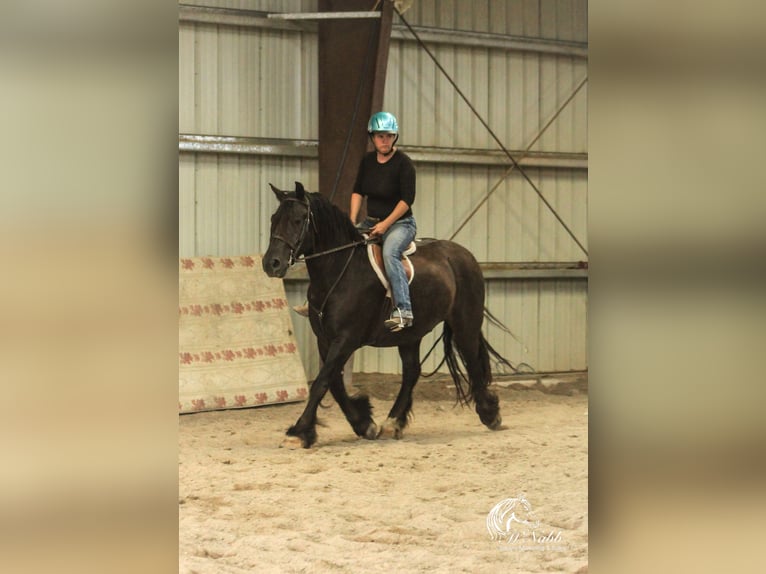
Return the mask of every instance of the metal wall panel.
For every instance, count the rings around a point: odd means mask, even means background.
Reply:
[[[181,257],[239,255],[265,252],[269,240],[270,217],[278,203],[267,184],[273,183],[279,187],[291,186],[295,180],[301,181],[310,189],[316,189],[318,178],[316,161],[297,158],[279,158],[263,156],[181,153],[179,157],[179,222],[180,234],[179,253]]]
[[[196,198],[197,190],[195,176],[195,155],[180,153],[179,158],[179,257],[193,257],[197,255],[196,244],[196,208],[197,202]]]
[[[580,58],[525,53],[519,54],[464,46],[454,47],[441,45],[428,48],[478,113],[507,150],[525,150],[587,75],[587,63]],[[401,127],[401,144],[455,148],[500,149],[499,145],[441,72],[437,70],[431,58],[416,43],[398,41],[391,44],[390,61],[385,93],[385,107],[399,118]],[[530,150],[543,152],[561,151],[578,153],[587,151],[587,126],[584,115],[587,99],[587,85],[574,98]]]
[[[517,173],[512,172],[453,239],[472,250],[479,261],[537,261],[544,262],[585,260],[586,256],[540,200],[530,185]],[[506,170],[495,166],[453,166],[416,163],[418,188],[415,206],[419,237],[451,238],[473,209],[503,175]],[[526,168],[526,173],[569,226],[581,242],[587,246],[586,228],[587,206],[587,176],[582,170]]]
[[[414,0],[403,16],[411,25],[531,37],[568,41],[587,42],[587,0]]]
[[[316,87],[317,68],[316,57],[316,34],[291,31],[247,28],[197,23],[181,23],[179,27],[179,129],[181,133],[300,139],[315,138],[318,130]]]
[[[179,124],[181,133],[246,137],[316,139],[318,131],[316,34],[309,25],[292,30],[182,22],[179,26]],[[416,210],[420,237],[449,238],[492,187],[502,180],[494,194],[455,237],[482,261],[567,261],[587,259],[517,172],[504,179],[505,167],[419,162]],[[270,216],[277,203],[267,183],[285,187],[300,179],[310,190],[318,187],[317,159],[292,157],[182,152],[179,156],[179,247],[181,256],[232,255],[266,251]],[[509,150],[524,150],[587,73],[586,58],[482,45],[472,40],[464,44],[429,43],[432,52]],[[487,307],[514,332],[515,338],[493,327],[484,328],[491,343],[514,363],[527,363],[539,371],[577,370],[586,369],[587,282],[581,279],[531,280],[487,279]],[[384,107],[398,114],[402,127],[402,144],[443,148],[500,149],[419,45],[409,38],[392,38]],[[570,42],[587,43],[587,3],[583,0],[415,0],[404,17],[413,25]],[[579,169],[526,168],[526,173],[586,246],[587,172]],[[583,88],[533,148],[538,151],[587,152],[587,91]],[[316,12],[315,1],[251,1],[194,2],[201,5],[269,12]],[[396,349],[366,349],[356,354],[355,371],[400,373],[401,369]],[[308,375],[312,377],[319,371],[319,361],[308,321],[294,315],[296,337]],[[306,282],[286,281],[286,292],[291,305],[304,302]],[[424,369],[433,369],[441,357],[440,348],[425,362]],[[423,354],[438,336],[438,332],[423,340]]]

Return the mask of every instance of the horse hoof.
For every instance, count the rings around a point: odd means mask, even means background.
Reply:
[[[285,448],[293,450],[304,448],[303,442],[300,437],[292,436],[285,437],[280,445],[280,448]]]
[[[378,427],[373,421],[368,427],[363,436],[366,440],[374,440],[378,438],[379,432]]]
[[[394,419],[388,419],[381,426],[378,436],[378,438],[386,439],[391,438],[398,440],[403,437],[403,431],[398,422]]]
[[[507,430],[508,427],[502,424],[502,419],[499,415],[490,425],[487,425],[490,430],[494,431]]]

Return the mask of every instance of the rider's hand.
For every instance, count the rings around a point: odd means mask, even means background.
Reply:
[[[381,222],[376,223],[374,227],[370,231],[371,236],[381,236],[385,234],[388,229],[388,225],[381,221]]]

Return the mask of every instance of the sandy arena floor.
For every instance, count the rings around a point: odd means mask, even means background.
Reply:
[[[414,416],[402,440],[358,440],[328,393],[325,402],[330,408],[320,410],[319,442],[310,450],[279,448],[285,431],[303,411],[303,403],[184,415],[179,420],[179,571],[183,574],[271,573],[514,572],[587,572],[588,554],[588,395],[574,387],[553,393],[496,386],[506,430],[493,432],[483,427],[473,409],[457,406],[448,380],[423,379],[415,389]],[[505,539],[493,542],[487,529],[487,514],[500,501],[524,496],[532,510],[525,517],[539,521],[534,530],[512,522]],[[391,376],[354,375],[354,387],[371,395],[376,423],[382,423],[399,388]],[[514,513],[524,519],[524,509],[518,505]]]

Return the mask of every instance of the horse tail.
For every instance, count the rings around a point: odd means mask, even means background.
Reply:
[[[473,398],[471,386],[460,364],[465,362],[459,350],[455,354],[455,348],[452,341],[453,337],[453,333],[449,323],[445,321],[442,335],[444,350],[444,362],[446,362],[449,372],[455,384],[456,390],[456,399],[458,403],[466,405],[470,404]],[[460,355],[460,361],[457,360]]]
[[[519,369],[515,366],[492,347],[486,339],[485,340],[482,334],[481,339],[481,346],[484,347],[486,352],[494,358],[496,362],[503,364],[509,368],[515,373],[519,373]],[[487,377],[488,385],[492,380],[492,376],[491,369],[487,369]],[[489,364],[489,358],[486,363]]]
[[[456,387],[457,401],[462,404],[469,405],[477,395],[484,396],[486,389],[493,381],[490,356],[497,362],[509,367],[513,372],[518,372],[518,369],[499,353],[485,338],[482,333],[479,333],[478,355],[469,367],[459,347],[456,354],[453,342],[453,333],[449,323],[445,322],[442,336],[444,347],[444,360]],[[461,364],[470,372],[467,376],[464,372]]]

